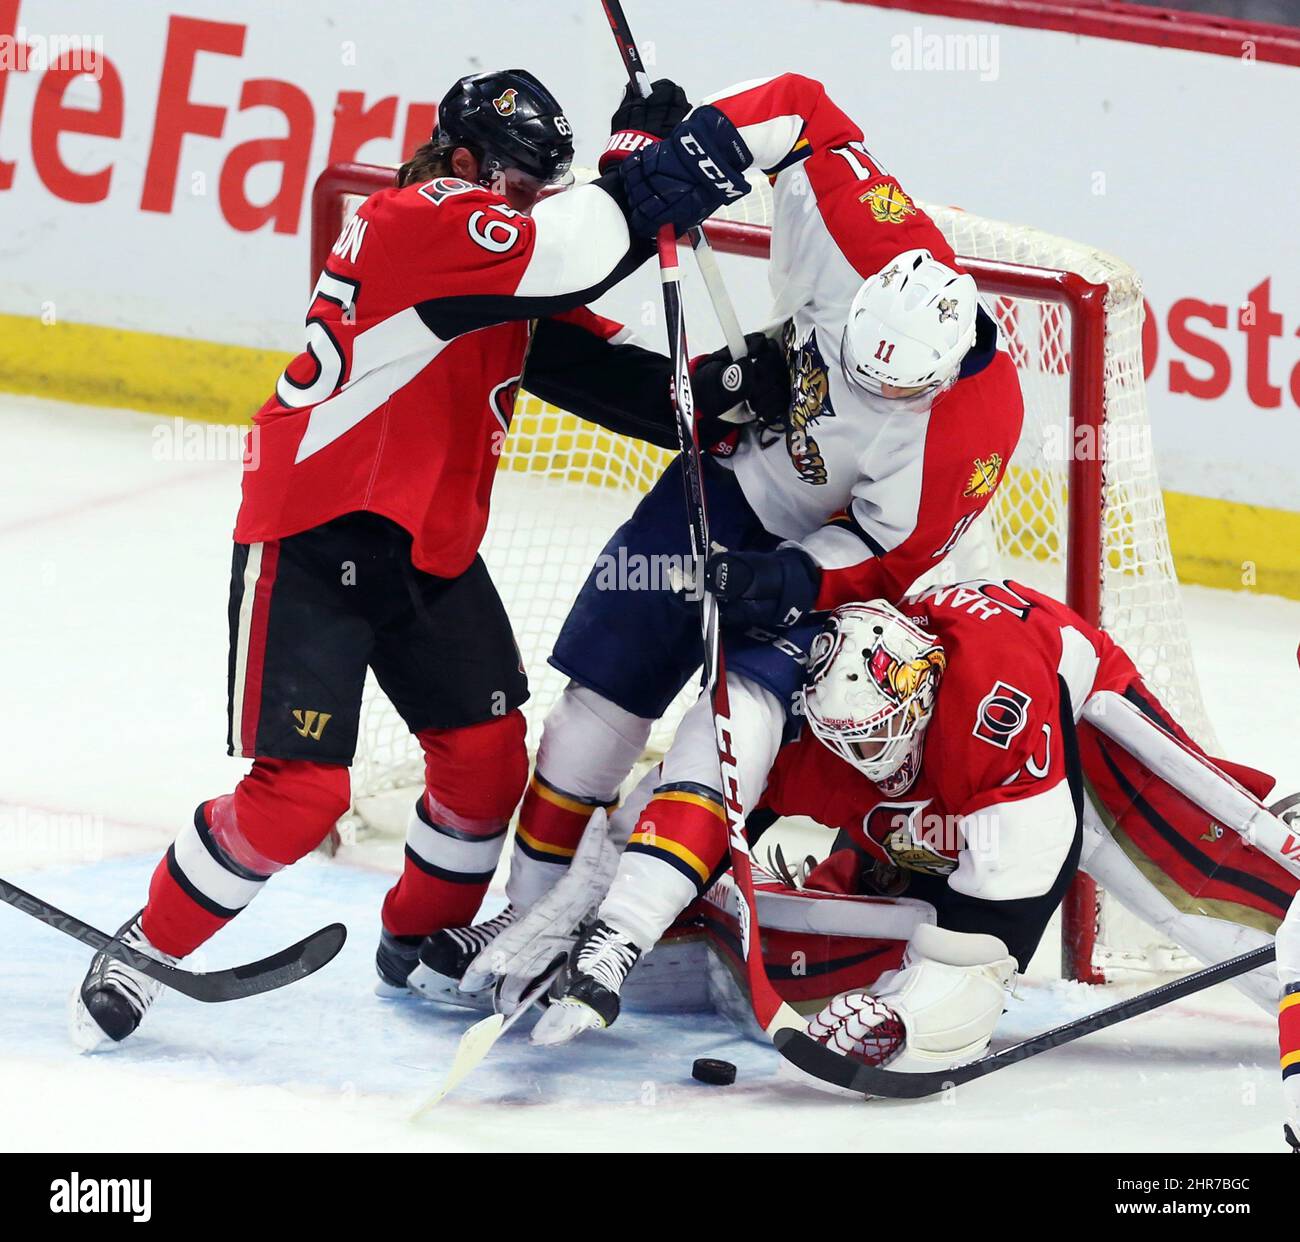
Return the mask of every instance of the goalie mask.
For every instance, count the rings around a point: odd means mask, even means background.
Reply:
[[[962,361],[975,341],[978,294],[974,279],[936,260],[928,249],[913,249],[899,254],[863,284],[852,302],[842,341],[841,360],[846,380],[877,397],[896,398],[926,395],[935,396],[956,381]]]
[[[812,731],[822,743],[860,771],[889,796],[904,793],[919,774],[922,743],[946,660],[938,640],[882,599],[838,607],[812,644],[803,699],[805,714]]]

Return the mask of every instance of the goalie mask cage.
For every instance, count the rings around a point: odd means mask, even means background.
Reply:
[[[1122,644],[1169,709],[1203,745],[1213,745],[1187,638],[1150,437],[1142,354],[1143,298],[1139,276],[1123,262],[1086,245],[953,209],[919,204],[928,211],[976,281],[1019,373],[1026,406],[1023,436],[985,513],[933,577],[1014,577],[1060,597]],[[570,604],[605,541],[659,475],[672,453],[595,428],[521,392],[503,451],[483,554],[510,614],[533,691],[525,710],[532,747],[565,681],[545,660]],[[1155,933],[1099,894],[1091,880],[1078,876],[1062,911],[1062,966],[1065,976],[1096,983],[1124,969],[1163,969],[1177,963]],[[373,680],[367,688],[353,778],[353,823],[403,825],[422,778],[422,756]],[[315,281],[347,219],[362,197],[393,184],[389,166],[333,164],[317,179],[312,198],[311,281]],[[768,186],[756,182],[755,192],[705,225],[715,250],[761,261],[769,254]],[[651,736],[651,752],[666,748],[679,713],[696,692],[693,682]]]

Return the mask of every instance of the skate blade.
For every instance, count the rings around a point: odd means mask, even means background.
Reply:
[[[478,992],[461,992],[458,981],[430,969],[419,963],[411,972],[407,985],[408,992],[423,1000],[484,1013],[493,1012],[493,1006],[491,988]]]
[[[605,1029],[606,1024],[597,1012],[585,1003],[565,997],[554,1001],[538,1020],[530,1034],[530,1043],[539,1046],[553,1047],[569,1042],[584,1032],[595,1029]]]

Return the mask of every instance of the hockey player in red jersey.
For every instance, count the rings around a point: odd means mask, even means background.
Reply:
[[[762,412],[704,461],[712,540],[721,548],[707,568],[725,626],[786,626],[807,611],[875,595],[896,599],[945,556],[987,504],[1019,439],[1023,410],[1015,366],[997,347],[997,329],[941,232],[866,149],[861,128],[828,98],[821,84],[795,73],[726,90],[712,100],[733,121],[774,189],[770,278],[788,374],[788,398],[774,415]],[[601,579],[600,563],[688,551],[680,464],[673,464],[609,542],[558,636],[550,662],[572,679],[547,719],[533,779],[525,796],[512,855],[505,923],[538,901],[565,871],[593,807],[612,804],[657,721],[701,663],[698,618],[667,590],[609,590]],[[432,965],[460,978],[468,959],[449,952]],[[610,141],[617,154],[639,147],[638,136],[623,133]],[[500,920],[464,947],[501,931]]]
[[[308,312],[305,350],[288,365],[254,422],[235,539],[230,601],[229,752],[254,762],[233,793],[203,802],[154,872],[147,905],[119,933],[132,947],[173,961],[194,951],[247,905],[272,875],[314,849],[346,808],[364,679],[369,666],[426,753],[426,787],[411,820],[404,873],[384,901],[378,967],[384,985],[401,989],[424,937],[472,918],[490,879],[528,771],[521,712],[528,688],[504,609],[478,553],[499,453],[521,381],[538,395],[623,434],[675,444],[667,359],[627,343],[623,329],[584,307],[645,260],[659,227],[690,228],[742,190],[749,154],[731,122],[716,108],[688,109],[671,83],[619,110],[622,126],[653,130],[662,140],[591,184],[542,200],[543,191],[570,179],[572,130],[556,98],[529,72],[510,70],[463,78],[441,102],[436,133],[397,174],[395,187],[367,198],[340,237],[318,281]],[[77,998],[75,1031],[87,1045],[122,1039],[135,1030],[159,986],[102,954],[94,962]],[[753,393],[754,365],[724,357],[702,359],[694,372],[706,440],[728,430],[716,417]]]
[[[1063,604],[1012,582],[975,581],[932,588],[894,608],[882,600],[841,606],[823,627],[804,625],[774,641],[739,641],[729,648],[732,736],[743,800],[762,816],[801,815],[840,831],[840,847],[808,879],[813,888],[918,898],[934,905],[937,922],[914,931],[901,970],[827,1005],[809,1027],[836,1050],[904,1069],[941,1068],[983,1055],[1016,973],[1026,967],[1056,906],[1080,866],[1122,904],[1201,961],[1215,962],[1267,943],[1300,885],[1288,856],[1286,825],[1253,802],[1271,790],[1272,778],[1244,766],[1205,757],[1160,704],[1122,648]],[[727,866],[727,830],[707,794],[718,776],[708,709],[696,706],[684,719],[660,772],[649,776],[624,812],[638,815],[611,887],[570,953],[568,981],[533,1033],[537,1042],[558,1043],[616,1018],[619,988],[640,955]],[[1243,991],[1271,1009],[1277,1003],[1278,975],[1270,966],[1238,981]]]

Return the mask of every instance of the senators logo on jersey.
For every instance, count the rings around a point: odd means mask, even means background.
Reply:
[[[924,814],[924,808],[930,803],[928,799],[920,802],[898,803],[882,803],[872,808],[864,817],[862,827],[866,838],[893,864],[902,870],[940,876],[950,874],[956,867],[956,851],[952,843],[943,841],[943,816]]]
[[[1032,700],[1031,696],[1000,679],[979,705],[976,722],[973,732],[974,736],[1003,750],[1009,749],[1011,741],[1023,730],[1028,720],[1028,710]]]

